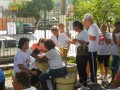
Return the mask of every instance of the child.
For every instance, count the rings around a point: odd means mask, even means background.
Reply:
[[[38,43],[33,44],[31,49],[33,50],[37,48],[37,49],[42,50],[46,50],[46,48],[44,47],[44,43],[43,45],[45,39],[41,38],[40,38],[38,42]],[[44,55],[44,54],[41,50],[40,55]]]

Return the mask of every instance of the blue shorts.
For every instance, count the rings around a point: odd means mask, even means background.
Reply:
[[[112,55],[112,64],[111,71],[112,69],[112,74],[114,74],[118,71],[120,60],[119,56],[115,55]]]

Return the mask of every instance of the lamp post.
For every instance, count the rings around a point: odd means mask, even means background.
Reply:
[[[46,38],[46,9],[44,9],[44,38]]]

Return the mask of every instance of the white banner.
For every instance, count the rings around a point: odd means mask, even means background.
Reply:
[[[7,33],[10,34],[16,34],[16,23],[14,22],[8,22],[7,25]]]

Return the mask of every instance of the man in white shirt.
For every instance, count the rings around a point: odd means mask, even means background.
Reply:
[[[89,37],[89,46],[88,44],[89,50],[89,61],[90,65],[91,79],[92,82],[97,83],[96,75],[97,73],[97,64],[96,59],[98,47],[99,33],[100,30],[99,29],[96,23],[93,22],[93,18],[92,15],[88,14],[85,14],[84,19],[87,26],[88,27],[89,27],[88,31]]]

